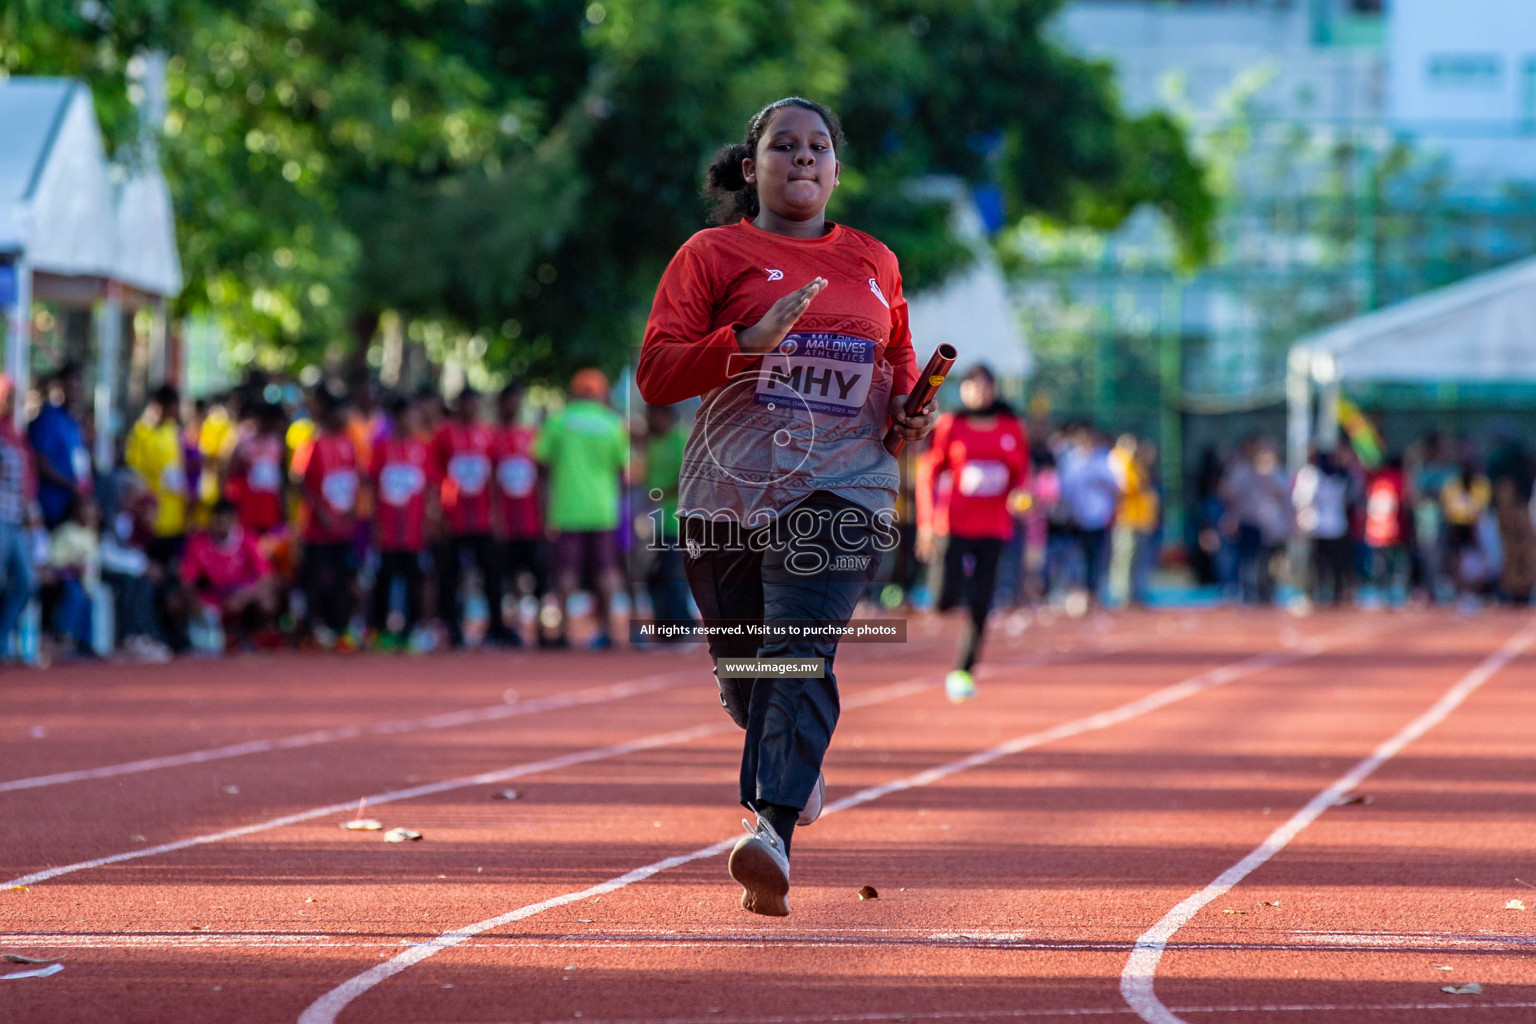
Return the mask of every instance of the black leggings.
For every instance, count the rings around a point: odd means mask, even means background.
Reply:
[[[387,625],[394,579],[403,579],[406,595],[403,633],[409,634],[420,620],[423,576],[421,553],[409,551],[381,551],[378,571],[374,580],[371,602],[369,625],[375,632],[382,632]]]
[[[457,647],[463,643],[462,605],[460,600],[461,558],[464,552],[470,552],[481,574],[483,593],[488,609],[488,637],[502,640],[510,631],[502,619],[502,584],[497,546],[489,534],[472,534],[448,538],[441,546],[441,560],[437,566],[438,580],[438,613],[446,628],[452,644]]]
[[[305,543],[301,573],[306,602],[306,617],[311,630],[317,621],[339,635],[347,630],[352,611],[352,596],[353,574],[351,559],[353,545],[349,542]]]
[[[864,590],[878,569],[881,553],[874,544],[875,533],[868,511],[820,490],[773,525],[748,532],[730,524],[688,518],[683,521],[688,552],[684,568],[705,625],[811,622],[845,626]],[[802,810],[811,795],[840,712],[840,705],[833,665],[838,643],[827,637],[793,639],[710,636],[710,652],[716,658],[824,658],[825,677],[717,678],[722,705],[746,733],[740,770],[740,797],[743,805],[757,810],[766,803]]]
[[[998,564],[1006,542],[997,538],[970,538],[953,536],[939,539],[940,546],[935,563],[941,574],[936,605],[938,611],[947,612],[964,602],[970,613],[963,633],[956,664],[956,668],[969,673],[977,660],[994,594]]]

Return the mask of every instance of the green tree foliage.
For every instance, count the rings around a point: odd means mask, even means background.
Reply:
[[[92,80],[111,138],[132,137],[124,55],[155,46],[170,54],[170,112],[161,149],[176,200],[187,285],[181,309],[211,311],[237,336],[283,358],[310,359],[331,345],[354,346],[370,337],[383,310],[478,339],[490,365],[524,377],[557,379],[584,362],[616,367],[627,359],[664,262],[705,219],[698,191],[704,165],[763,102],[795,92],[827,100],[842,113],[850,142],[833,214],[883,237],[901,256],[913,291],[938,283],[971,255],[950,232],[948,204],[912,184],[936,175],[997,190],[1010,220],[1029,213],[1102,227],[1117,223],[1140,204],[1156,204],[1175,227],[1187,260],[1205,255],[1211,203],[1177,126],[1160,114],[1131,119],[1121,111],[1108,68],[1065,53],[1043,29],[1062,0],[767,0],[279,0],[86,0],[65,14],[47,0],[22,0],[4,16],[4,65],[14,72],[83,74]]]

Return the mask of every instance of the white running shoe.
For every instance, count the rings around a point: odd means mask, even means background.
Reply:
[[[976,697],[976,685],[970,672],[960,670],[951,671],[946,677],[945,682],[946,693],[950,702],[959,703],[971,700]]]
[[[767,916],[788,916],[787,894],[789,890],[789,863],[780,838],[773,827],[765,818],[758,816],[756,826],[744,818],[742,823],[748,834],[737,843],[729,857],[728,868],[731,877],[743,886],[741,905],[748,911]]]
[[[797,818],[797,827],[807,826],[815,822],[821,815],[825,799],[825,783],[824,774],[818,772],[818,778],[809,799]]]

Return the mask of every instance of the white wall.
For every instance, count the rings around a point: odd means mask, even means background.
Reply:
[[[1388,21],[1388,114],[1394,127],[1417,137],[1425,148],[1447,152],[1459,177],[1536,178],[1536,4],[1531,0],[1393,0]]]
[[[1114,61],[1124,102],[1133,111],[1163,106],[1162,83],[1174,72],[1185,81],[1188,100],[1196,110],[1208,110],[1243,73],[1268,64],[1275,70],[1274,80],[1259,97],[1268,116],[1299,120],[1343,120],[1381,116],[1380,54],[1377,49],[1316,46],[1311,3],[1295,2],[1285,6],[1222,4],[1215,5],[1150,3],[1145,0],[1079,0],[1065,8],[1053,26],[1059,40],[1078,52]]]

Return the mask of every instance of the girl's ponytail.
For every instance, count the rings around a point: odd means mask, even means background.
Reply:
[[[756,187],[745,180],[742,168],[743,160],[753,157],[753,151],[744,144],[734,144],[723,147],[708,167],[704,195],[711,203],[711,222],[718,225],[731,224],[741,219],[755,217],[759,211]]]

